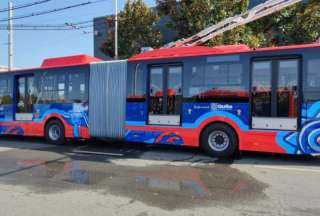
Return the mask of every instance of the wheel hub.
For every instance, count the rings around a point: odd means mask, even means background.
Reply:
[[[52,125],[49,129],[49,135],[50,139],[55,141],[59,139],[61,135],[61,131],[60,127],[56,125]]]
[[[209,135],[208,142],[210,147],[215,151],[216,151],[220,152],[225,150],[229,147],[230,143],[230,140],[228,135],[223,131],[214,131]]]

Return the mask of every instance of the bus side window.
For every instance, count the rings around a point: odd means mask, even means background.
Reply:
[[[37,82],[38,95],[39,95],[38,99],[38,103],[42,104],[57,103],[67,103],[74,102],[78,103],[83,102],[88,100],[88,74],[84,71],[80,69],[70,68],[72,69],[61,69],[54,71],[45,71],[38,75]]]
[[[296,118],[298,110],[298,78],[299,64],[298,60],[283,60],[279,62],[278,76],[277,97],[277,117],[292,117]]]
[[[260,62],[254,62],[253,64],[252,79],[252,105],[253,103],[252,112],[253,116],[258,117],[270,117],[271,115],[271,83],[272,75],[271,77],[272,71],[271,62],[269,61],[262,61]]]
[[[304,86],[304,98],[305,102],[312,102],[320,100],[320,81],[319,83],[320,77],[320,59],[311,59],[307,61],[307,72],[304,76],[304,81],[305,79]]]
[[[184,95],[190,98],[196,98],[204,100],[208,99],[209,100],[214,98],[237,97],[248,97],[246,88],[243,77],[244,76],[243,69],[243,65],[237,62],[233,62],[229,63],[219,63],[201,64],[197,64],[190,66],[191,70],[186,71],[185,82],[185,86]]]
[[[0,77],[0,105],[11,104],[12,104],[12,89],[11,80],[9,78],[5,77]]]
[[[88,91],[87,87],[88,89],[86,78],[86,74],[82,72],[70,72],[68,76],[69,76],[68,83],[68,99],[69,101],[78,103],[87,100],[88,96],[87,95]]]
[[[147,79],[146,81],[147,76],[146,73],[140,65],[138,64],[139,65],[134,65],[128,74],[127,87],[127,99],[130,100],[136,101],[145,100],[146,98],[146,87]]]

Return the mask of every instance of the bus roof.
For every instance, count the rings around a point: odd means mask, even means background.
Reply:
[[[70,56],[53,58],[49,58],[44,60],[41,66],[41,68],[49,68],[64,67],[73,66],[84,65],[97,62],[101,62],[102,60],[98,58],[86,55],[73,55],[75,56]]]
[[[51,58],[45,59],[42,63],[40,67],[34,68],[17,69],[10,71],[11,72],[19,72],[28,71],[45,69],[56,68],[70,67],[73,66],[90,65],[89,64],[103,61],[104,60],[87,55],[72,55],[74,56],[70,56]],[[5,72],[4,73],[10,72],[9,71]]]
[[[147,52],[138,54],[128,59],[132,62],[137,61],[156,60],[167,59],[202,56],[215,55],[234,54],[248,52],[255,52],[288,50],[292,49],[315,48],[320,48],[320,43],[315,43],[313,44],[294,45],[286,46],[272,47],[264,48],[252,49],[245,45],[229,45],[212,47],[198,46],[187,47],[169,48],[165,48],[157,49]]]

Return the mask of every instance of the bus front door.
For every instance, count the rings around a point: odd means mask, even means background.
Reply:
[[[149,79],[149,110],[148,123],[151,125],[166,125],[179,126],[181,122],[180,113],[181,115],[182,91],[182,65],[166,65],[164,66],[155,66],[150,68]]]
[[[35,98],[34,93],[34,77],[31,75],[24,75],[22,76],[17,76],[16,79],[16,107],[15,120],[18,121],[32,121],[33,119],[33,106]]]

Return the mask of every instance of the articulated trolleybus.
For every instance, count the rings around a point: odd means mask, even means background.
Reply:
[[[86,56],[75,56],[45,60],[41,68],[4,73],[0,75],[0,134],[10,134],[30,136],[44,136],[51,143],[63,143],[67,138],[86,139],[90,137],[107,137],[125,139],[125,141],[154,144],[168,144],[203,148],[211,156],[231,156],[237,151],[252,151],[294,154],[306,154],[315,155],[320,153],[320,44],[301,45],[256,49],[251,49],[244,45],[235,45],[210,48],[201,46],[159,49],[139,54],[124,61],[103,62],[98,59]]]

